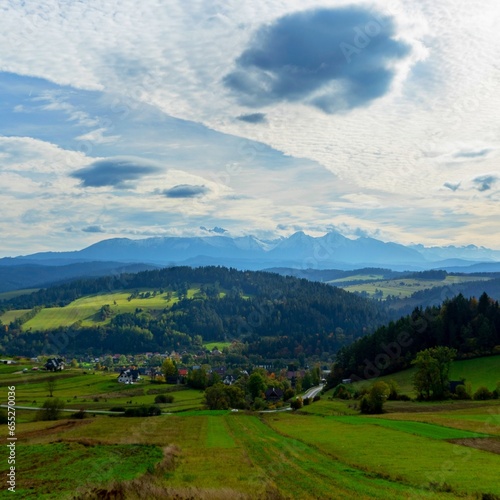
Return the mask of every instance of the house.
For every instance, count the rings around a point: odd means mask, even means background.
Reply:
[[[233,385],[233,384],[235,381],[234,377],[230,375],[228,375],[224,378],[223,383],[223,384],[228,385]]]
[[[140,379],[139,370],[138,370],[134,368],[130,368],[126,369],[122,369],[118,378],[118,383],[131,384],[136,382]]]
[[[348,379],[342,379],[342,384],[350,384],[352,383],[352,379],[350,378],[346,378]]]
[[[265,397],[266,401],[273,402],[275,402],[280,401],[283,397],[283,393],[282,389],[272,387],[267,389],[265,393]]]
[[[46,362],[45,367],[46,371],[50,371],[54,372],[57,371],[61,371],[64,369],[65,365],[64,360],[60,358],[51,358]]]

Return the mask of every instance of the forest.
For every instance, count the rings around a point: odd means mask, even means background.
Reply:
[[[132,274],[75,281],[0,302],[0,310],[30,310],[20,319],[9,324],[0,343],[1,351],[13,354],[35,355],[50,350],[69,355],[85,353],[102,354],[111,352],[130,353],[138,352],[192,349],[201,346],[202,341],[243,341],[246,355],[254,355],[267,359],[317,355],[331,356],[342,347],[367,334],[388,321],[388,314],[380,304],[325,284],[264,272],[246,272],[220,267],[175,267]],[[63,307],[82,297],[120,290],[129,290],[132,298],[146,289],[153,293],[172,293],[178,299],[173,305],[156,310],[145,310],[137,307],[135,311],[112,316],[107,323],[89,327],[78,321],[69,326],[42,331],[25,330],[23,323],[43,308]],[[100,314],[106,316],[110,310],[103,303]],[[198,290],[193,296],[189,293],[194,289]]]
[[[445,346],[457,350],[457,359],[464,359],[500,353],[500,305],[483,292],[478,300],[474,297],[466,298],[461,294],[446,300],[441,305],[424,308],[415,308],[412,313],[377,329],[374,333],[363,337],[348,346],[343,346],[337,354],[335,368],[329,383],[333,385],[343,379],[368,379],[395,372],[409,367],[419,351],[439,346]]]

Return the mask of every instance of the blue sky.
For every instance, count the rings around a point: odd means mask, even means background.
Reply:
[[[0,229],[2,236],[0,255],[19,255],[37,251],[77,249],[105,238],[213,234],[206,228],[223,227],[231,236],[253,234],[264,239],[286,236],[300,229],[317,236],[335,228],[347,236],[371,235],[383,240],[427,245],[476,244],[500,249],[497,236],[500,217],[499,121],[500,101],[500,42],[495,25],[500,9],[493,0],[484,0],[479,8],[464,0],[434,2],[427,0],[360,2],[302,0],[282,2],[246,1],[185,2],[172,0],[152,3],[112,0],[102,3],[55,1],[12,3],[2,9],[0,69]]]

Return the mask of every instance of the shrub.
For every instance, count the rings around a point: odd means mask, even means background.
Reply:
[[[361,413],[378,414],[383,412],[383,405],[389,396],[390,390],[389,386],[383,382],[375,382],[371,387],[368,393],[361,400],[360,407]]]
[[[161,415],[161,409],[157,406],[153,406],[155,405],[149,406],[143,405],[137,408],[129,408],[125,410],[124,417],[145,417]]]
[[[289,400],[295,396],[295,391],[291,388],[287,388],[284,393],[284,398],[283,396],[284,401],[288,401]]]
[[[482,386],[477,389],[478,390],[474,393],[473,398],[475,400],[485,400],[492,399],[492,394],[486,387]]]
[[[456,386],[455,391],[455,393],[456,399],[463,400],[470,400],[471,398],[470,394],[467,391],[465,385],[460,385]]]
[[[410,401],[412,400],[411,397],[405,394],[401,394],[398,396],[398,400],[403,401]]]
[[[299,397],[292,401],[291,401],[290,405],[293,410],[297,410],[303,407],[303,402],[302,398]]]
[[[8,418],[7,411],[3,409],[0,409],[0,424],[7,424],[8,422]]]
[[[321,400],[321,396],[318,394],[316,394],[313,399],[314,402]]]
[[[119,412],[125,412],[125,407],[113,407],[108,411]]]
[[[267,404],[265,400],[259,397],[256,397],[253,405],[254,410],[262,410],[267,408]]]
[[[174,396],[170,394],[160,394],[156,396],[154,402],[157,404],[168,403],[172,403],[174,400]]]
[[[59,417],[62,409],[64,409],[64,402],[58,398],[46,400],[43,405],[41,410],[37,411],[36,420],[48,421],[49,420],[57,420]]]
[[[303,401],[303,406],[305,406],[309,405],[311,401],[310,398],[304,398]]]
[[[78,412],[71,414],[71,416],[70,417],[74,419],[84,419],[88,417],[88,416],[85,410],[84,409],[80,409]]]

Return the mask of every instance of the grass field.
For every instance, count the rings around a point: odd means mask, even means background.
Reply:
[[[454,361],[451,366],[450,372],[449,376],[450,380],[460,380],[464,379],[472,384],[472,391],[474,392],[481,386],[486,386],[491,391],[495,389],[497,382],[500,382],[500,356],[497,355],[467,360]],[[353,386],[358,388],[370,386],[374,381],[381,381],[388,382],[393,379],[398,385],[401,393],[416,396],[413,387],[413,377],[415,372],[415,368],[411,368],[407,370],[369,380],[354,383]]]
[[[342,286],[340,285],[344,290],[352,292],[366,292],[369,296],[374,297],[377,291],[383,293],[378,298],[385,299],[389,295],[404,298],[408,297],[418,291],[443,286],[474,281],[486,281],[492,278],[485,277],[448,275],[444,280],[430,280],[403,278],[388,280],[380,280],[374,279],[374,282]],[[336,281],[354,281],[366,279],[371,279],[367,276],[355,276],[353,280],[351,277]],[[335,282],[330,283],[335,285]]]
[[[204,393],[182,387],[151,383],[147,380],[133,385],[118,385],[115,373],[98,372],[85,374],[76,368],[58,374],[54,396],[63,399],[67,407],[86,408],[90,417],[82,421],[64,417],[54,422],[34,421],[35,411],[17,410],[17,489],[23,498],[102,498],[105,492],[118,498],[285,499],[341,498],[361,500],[376,499],[427,498],[432,499],[477,498],[484,494],[500,495],[496,473],[500,461],[498,454],[453,443],[449,440],[473,441],[484,436],[500,436],[500,402],[461,402],[457,404],[426,404],[424,413],[414,409],[418,403],[396,402],[401,406],[382,416],[360,416],[348,401],[322,399],[304,408],[300,414],[290,412],[259,415],[240,412],[200,410]],[[1,398],[5,403],[7,386],[15,384],[17,405],[35,406],[47,399],[46,381],[49,373],[0,372]],[[157,393],[166,391],[174,396],[174,403],[161,405],[165,415],[143,419],[94,415],[91,410],[152,404]],[[8,461],[0,459],[0,473],[5,474]],[[0,436],[5,440],[6,426],[2,426]]]
[[[179,299],[174,295],[169,300],[166,293],[146,298],[135,298],[128,300],[131,294],[130,291],[113,293],[103,294],[85,297],[77,300],[64,307],[48,308],[42,309],[35,317],[24,324],[22,329],[27,330],[41,331],[62,326],[70,326],[78,321],[82,321],[82,326],[89,326],[108,323],[110,318],[103,321],[99,316],[99,312],[102,306],[108,304],[111,309],[112,315],[129,312],[133,312],[138,308],[145,310],[161,310],[169,307]],[[190,290],[194,294],[196,290]],[[140,291],[148,292],[145,289]]]
[[[233,344],[230,342],[209,342],[211,343],[207,343],[203,344],[204,348],[210,350],[208,351],[212,351],[216,346],[221,352],[224,347],[229,347]]]

